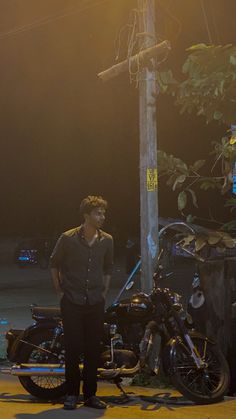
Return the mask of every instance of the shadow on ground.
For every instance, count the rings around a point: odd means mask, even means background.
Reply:
[[[158,411],[161,407],[165,407],[169,410],[172,411],[179,407],[186,406],[191,406],[194,404],[181,397],[172,396],[170,392],[164,392],[155,393],[152,395],[144,395],[134,394],[133,392],[129,392],[127,397],[120,395],[101,396],[101,399],[107,403],[109,410],[115,407],[118,407],[126,410],[125,415],[132,406],[140,407],[140,411]],[[39,400],[29,395],[23,394],[18,394],[0,393],[0,402],[8,404],[17,404],[34,405],[36,404],[42,408],[42,412],[32,413],[15,413],[15,419],[27,419],[34,416],[38,419],[45,419],[51,417],[63,418],[69,413],[62,409],[63,400],[58,400],[54,402]],[[105,412],[88,408],[84,406],[81,400],[75,411],[70,412],[70,415],[83,415],[82,417],[87,419],[98,418],[104,416]],[[45,410],[48,405],[49,409]]]

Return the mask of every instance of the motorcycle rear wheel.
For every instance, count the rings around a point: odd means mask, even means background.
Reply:
[[[173,345],[172,350],[171,363],[170,367],[173,372],[171,379],[174,385],[185,397],[197,404],[211,404],[221,401],[228,390],[230,379],[230,375],[228,365],[222,353],[216,345],[208,341],[207,338],[201,337],[196,337],[190,336],[199,354],[206,365],[205,367],[198,369],[190,353],[190,350],[184,342],[177,342]]]
[[[64,396],[67,392],[66,385],[64,377],[42,376],[18,376],[19,380],[22,385],[28,393],[40,399],[49,400],[58,399]],[[21,363],[59,363],[58,357],[52,355],[50,358],[41,351],[36,348],[30,346],[26,344],[22,350],[21,357]],[[38,334],[32,335],[28,340],[35,345],[42,347],[42,348],[49,349],[53,337],[51,331],[46,330]],[[58,356],[63,356],[64,345],[59,341],[57,349]]]

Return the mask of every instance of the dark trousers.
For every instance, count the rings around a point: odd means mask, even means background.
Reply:
[[[61,308],[65,342],[65,376],[68,390],[68,394],[79,395],[80,389],[81,374],[79,367],[79,359],[83,353],[84,357],[83,380],[83,392],[85,400],[90,397],[96,394],[97,388],[97,371],[100,353],[100,343],[103,331],[104,313],[104,302],[93,305],[89,305],[87,304],[82,306],[71,303],[64,295],[61,301]]]

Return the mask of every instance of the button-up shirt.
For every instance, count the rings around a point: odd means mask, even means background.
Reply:
[[[51,268],[56,268],[60,271],[61,277],[61,288],[68,299],[72,302],[79,305],[90,304],[92,305],[103,301],[103,275],[111,275],[113,266],[113,240],[112,236],[99,229],[97,237],[93,244],[89,245],[85,239],[83,232],[83,225],[65,232],[61,235],[57,242],[50,259],[50,264]]]

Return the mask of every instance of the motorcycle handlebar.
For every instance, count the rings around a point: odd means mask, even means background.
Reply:
[[[182,221],[175,221],[177,222],[173,222],[163,227],[159,232],[159,240],[163,234],[167,231],[167,229],[176,227],[177,226],[183,226],[187,228],[192,234],[195,234],[195,230],[190,226],[186,223]]]
[[[195,230],[189,225],[185,222],[181,221],[175,221],[177,222],[173,222],[163,227],[159,232],[159,239],[161,239],[162,235],[170,228],[174,228],[178,226],[183,226],[187,228],[191,233],[195,235]],[[185,251],[188,254],[192,256],[197,260],[204,263],[205,261],[206,260],[196,253],[195,253],[184,247],[181,247],[181,249]]]
[[[201,257],[201,256],[196,253],[193,252],[188,249],[184,248],[186,247],[182,247],[180,248],[188,254],[192,256],[197,260],[203,263],[205,262],[205,259]]]

